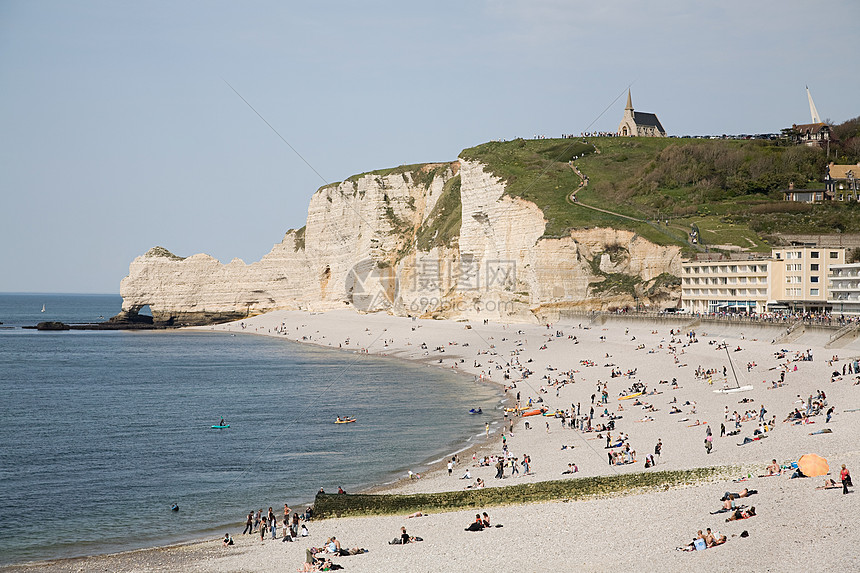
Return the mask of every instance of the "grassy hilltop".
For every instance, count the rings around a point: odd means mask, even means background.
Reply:
[[[702,246],[733,245],[756,251],[770,250],[769,235],[775,232],[796,233],[860,233],[860,205],[853,203],[810,205],[782,201],[782,192],[793,181],[797,189],[823,189],[823,176],[827,158],[824,150],[769,141],[656,138],[589,138],[585,144],[581,139],[516,140],[508,142],[490,142],[462,151],[462,158],[480,161],[507,183],[507,193],[533,202],[542,209],[548,221],[544,236],[561,237],[573,228],[605,226],[632,230],[659,244],[679,244],[689,247],[686,238],[693,223],[699,228]],[[580,188],[581,178],[570,166],[574,165],[589,182]],[[577,189],[577,204],[570,201],[570,194]],[[589,209],[586,205],[612,212],[607,213]]]

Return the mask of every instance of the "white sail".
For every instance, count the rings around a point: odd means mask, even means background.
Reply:
[[[820,117],[816,108],[810,92],[808,86],[806,88],[810,109],[812,119],[812,123],[821,123]]]

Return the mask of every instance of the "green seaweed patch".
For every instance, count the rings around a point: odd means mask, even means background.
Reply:
[[[403,514],[415,512],[449,511],[541,502],[579,500],[605,496],[626,495],[686,486],[728,478],[743,471],[739,466],[715,466],[682,470],[642,472],[549,481],[515,485],[503,487],[407,495],[373,494],[317,494],[314,505],[315,514],[320,518],[355,516]]]

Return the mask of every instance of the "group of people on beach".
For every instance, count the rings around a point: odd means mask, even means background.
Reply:
[[[248,513],[242,534],[252,534],[258,531],[262,542],[268,533],[271,539],[278,539],[278,531],[283,542],[291,542],[300,537],[309,537],[309,531],[305,522],[311,519],[313,511],[311,507],[307,507],[304,513],[300,514],[291,510],[288,504],[284,504],[283,520],[279,523],[273,508],[269,507],[267,514],[263,514],[262,508],[255,513],[253,510]]]

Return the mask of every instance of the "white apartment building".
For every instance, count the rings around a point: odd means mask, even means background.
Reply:
[[[828,282],[831,266],[844,265],[846,249],[842,247],[834,248],[792,246],[773,249],[770,259],[721,260],[693,261],[682,263],[681,305],[695,313],[762,313],[767,311],[786,312],[825,312],[834,308],[828,300]]]
[[[681,305],[695,313],[718,313],[725,312],[738,313],[765,312],[769,297],[769,269],[771,260],[745,260],[694,261],[682,264]]]
[[[860,316],[860,263],[851,263],[853,264],[835,265],[830,267],[828,304],[832,306],[833,315]]]

